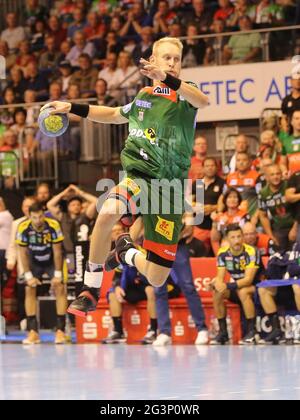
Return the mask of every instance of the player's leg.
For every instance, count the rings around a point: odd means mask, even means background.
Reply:
[[[89,312],[95,311],[98,300],[103,277],[104,263],[109,253],[111,245],[111,232],[114,225],[120,220],[122,216],[127,210],[126,204],[118,198],[109,198],[105,202],[98,216],[92,235],[89,259],[84,276],[84,285],[83,290],[77,299],[69,307],[68,312],[80,316],[84,316]]]
[[[142,341],[143,344],[151,344],[155,341],[157,334],[157,314],[156,309],[155,292],[154,288],[151,286],[146,286],[144,290],[144,292],[147,298],[147,310],[150,320],[150,326],[145,336]]]
[[[257,335],[256,324],[256,313],[254,301],[255,286],[251,286],[238,289],[237,294],[241,302],[243,308],[247,323],[247,329],[245,337],[241,340],[239,344],[244,345],[251,344],[255,344],[258,339]]]
[[[294,294],[294,295],[296,306],[298,311],[300,311],[300,286],[298,285],[294,285],[292,286]]]
[[[111,344],[122,343],[126,341],[124,334],[122,320],[122,304],[118,301],[115,292],[112,288],[108,295],[110,314],[112,318],[113,322],[113,329],[108,335],[106,339],[102,340],[102,344]]]
[[[65,335],[66,318],[67,304],[67,300],[66,285],[62,283],[56,285],[53,289],[56,299],[56,308],[57,320],[55,340],[55,344],[62,344],[66,343],[67,339]]]
[[[226,290],[222,293],[217,292],[219,291],[214,290],[213,295],[213,303],[215,314],[218,320],[219,326],[219,332],[217,336],[209,342],[212,345],[223,345],[229,343],[229,338],[227,326],[227,312],[225,302],[225,300],[230,298],[230,291]]]
[[[265,313],[268,315],[269,319],[272,329],[271,333],[263,340],[260,340],[260,344],[273,344],[277,343],[277,344],[281,342],[283,338],[283,334],[280,327],[280,323],[276,305],[275,298],[277,294],[277,288],[259,288],[258,291],[261,303]]]
[[[37,293],[37,288],[33,287],[25,286],[25,309],[27,320],[27,326],[28,334],[27,339],[23,340],[23,344],[39,344],[40,340],[38,332],[38,325],[36,315],[37,305],[37,301],[36,297]]]

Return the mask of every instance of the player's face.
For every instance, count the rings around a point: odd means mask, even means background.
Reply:
[[[152,61],[165,72],[169,73],[175,77],[179,77],[181,69],[181,54],[180,49],[175,45],[167,42],[162,44],[158,48],[156,52],[152,57]]]
[[[31,212],[30,217],[32,224],[33,228],[37,230],[41,230],[44,225],[45,217],[44,212],[41,211],[41,212],[32,213]]]
[[[231,249],[235,252],[236,252],[240,251],[243,245],[243,235],[241,231],[239,230],[231,232],[227,235],[227,239],[229,243]]]

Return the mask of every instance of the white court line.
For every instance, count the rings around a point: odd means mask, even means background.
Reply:
[[[261,392],[276,392],[280,391],[280,389],[262,389]]]
[[[213,395],[211,394],[195,394],[191,396],[195,397],[208,397]]]
[[[178,396],[168,396],[166,397],[161,397],[160,400],[163,399],[176,399],[180,397]]]
[[[231,395],[238,394],[244,394],[247,392],[245,391],[234,391],[232,392],[228,392],[228,394],[233,394]]]

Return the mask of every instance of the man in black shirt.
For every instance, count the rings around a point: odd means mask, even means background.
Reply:
[[[197,189],[204,189],[204,217],[203,223],[194,228],[194,237],[199,240],[203,242],[207,245],[208,249],[210,249],[210,232],[212,228],[212,223],[211,214],[217,210],[217,204],[219,198],[222,194],[225,183],[225,181],[217,175],[218,171],[218,166],[217,161],[213,158],[208,157],[204,161],[203,165],[204,177],[202,183],[196,182],[193,185],[192,194],[193,192],[193,197],[194,209],[196,213],[200,210],[199,206],[202,206],[203,204],[195,202],[197,195]]]
[[[297,172],[292,175],[288,181],[287,188],[285,192],[285,197],[287,202],[291,204],[291,212],[295,220],[298,224],[297,233],[297,238],[296,242],[300,242],[300,231],[299,227],[300,221],[300,172]]]
[[[300,73],[293,73],[291,76],[291,93],[288,95],[283,99],[281,107],[283,116],[283,124],[286,124],[288,128],[288,123],[290,122],[292,115],[295,110],[300,110]]]

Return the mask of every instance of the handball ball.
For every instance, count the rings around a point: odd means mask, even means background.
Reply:
[[[69,120],[66,114],[58,114],[50,115],[50,111],[51,111],[55,108],[50,107],[40,112],[38,119],[38,124],[40,129],[42,133],[50,137],[56,137],[64,134],[67,129],[69,125]]]

